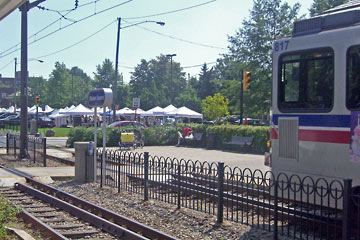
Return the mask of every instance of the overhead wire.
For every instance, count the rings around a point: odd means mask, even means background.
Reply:
[[[71,13],[71,12],[76,9],[70,9],[68,12],[58,19],[57,19],[41,29],[36,32],[28,37],[28,39],[32,39],[31,38],[36,36],[37,35],[41,32],[45,30],[61,20],[62,18]],[[19,43],[5,50],[0,53],[0,57],[7,52],[19,46],[21,44]],[[96,0],[94,1],[80,5],[77,7],[80,8],[86,6],[90,4],[95,3],[101,0]],[[41,8],[43,7],[38,6],[38,8],[43,10],[45,10]],[[55,9],[54,11],[56,11]],[[12,51],[11,53],[13,53]]]
[[[48,54],[36,57],[37,58],[44,58],[58,53],[69,49],[89,39],[97,34],[101,32],[116,22],[117,22],[117,20],[113,20],[113,21],[103,27],[90,35],[83,39],[69,46],[64,48]]]
[[[122,18],[125,19],[134,19],[145,18],[159,16],[173,13],[182,11],[194,8],[208,4],[216,1],[217,0],[213,0],[203,3],[199,4],[184,8],[179,9],[166,12],[156,14],[141,16],[136,17],[132,17]]]
[[[4,69],[12,63],[13,63],[13,60],[11,60],[11,61],[1,68],[0,67],[0,71]]]
[[[210,48],[223,50],[227,50],[226,48],[210,45],[197,42],[187,40],[180,38],[165,34],[158,32],[154,30],[152,30],[142,26],[137,26],[135,27],[141,28],[145,30],[159,35],[162,36],[166,37],[183,42],[185,42],[191,44],[200,46]]]
[[[30,45],[45,38],[54,34],[75,24],[83,21],[96,15],[98,15],[107,11],[111,10],[115,8],[133,1],[134,0],[127,0],[127,1],[120,3],[108,8],[102,10],[98,12],[84,17],[74,22],[68,24],[63,27],[53,31],[43,36],[28,43],[28,45]],[[19,47],[14,50],[6,54],[4,54],[7,50],[0,53],[0,58],[2,58],[11,54],[21,49]],[[15,45],[17,46],[21,45],[19,44]]]

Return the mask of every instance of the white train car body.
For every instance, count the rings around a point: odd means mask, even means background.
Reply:
[[[316,179],[320,177],[329,180],[351,178],[354,186],[360,186],[360,11],[355,10],[325,15],[295,23],[294,33],[292,37],[276,40],[274,44],[273,55],[272,109],[271,144],[271,158],[270,165],[274,173],[284,172],[289,175],[310,176]]]

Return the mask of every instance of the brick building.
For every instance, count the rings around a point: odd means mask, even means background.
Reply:
[[[0,107],[7,108],[10,106],[14,105],[14,101],[17,99],[15,98],[16,94],[13,94],[19,91],[21,82],[20,79],[20,72],[17,72],[16,76],[16,80],[14,83],[14,78],[2,77],[1,73],[0,76]],[[19,95],[18,93],[17,96]]]

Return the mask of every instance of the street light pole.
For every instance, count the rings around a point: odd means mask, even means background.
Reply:
[[[27,37],[28,39],[27,16],[27,12],[31,9],[46,0],[38,0],[31,3],[27,1],[21,5],[20,9],[21,13],[21,111],[20,126],[21,124],[20,133],[20,159],[26,158],[27,152],[27,114],[28,116],[27,107],[28,103],[27,98],[28,62],[28,50],[27,46],[28,44]]]
[[[118,66],[119,48],[120,37],[121,23],[121,18],[118,18],[118,27],[117,38],[116,53],[115,70],[115,76],[113,90],[113,122],[117,121],[116,120],[116,92],[117,88],[118,70]]]
[[[171,87],[172,85],[171,95],[170,98],[172,104],[174,101],[173,97],[174,98],[173,84],[172,86],[173,81],[173,70],[172,65],[173,61],[173,57],[177,55],[175,54],[168,54],[165,56],[170,57],[171,63],[171,70],[170,68],[171,72],[170,85]]]
[[[145,23],[155,23],[159,25],[164,26],[165,24],[164,22],[154,21],[144,21],[132,24],[121,28],[121,18],[118,18],[118,24],[117,41],[116,52],[115,71],[115,77],[113,85],[113,121],[116,121],[116,94],[117,88],[118,70],[118,64],[119,52],[120,34],[120,30],[126,28],[134,26]]]

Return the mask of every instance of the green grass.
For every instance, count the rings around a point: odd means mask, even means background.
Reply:
[[[6,229],[5,228],[5,224],[9,224],[8,223],[16,220],[16,214],[19,213],[20,209],[15,208],[15,206],[9,202],[4,198],[1,195],[0,197],[0,239],[6,239],[7,233]]]
[[[45,135],[46,131],[51,129],[55,132],[55,136],[53,137],[67,137],[69,133],[70,129],[71,128],[61,128],[55,127],[53,128],[40,128],[39,127],[38,132],[43,134],[44,137]]]

